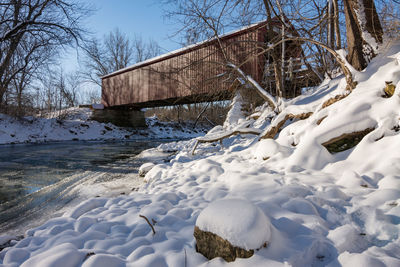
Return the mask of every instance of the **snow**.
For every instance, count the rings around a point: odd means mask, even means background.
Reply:
[[[140,175],[138,176],[145,176],[145,174],[149,172],[155,165],[154,163],[148,162],[149,163],[145,163],[140,166],[138,174]]]
[[[226,119],[224,123],[224,128],[226,129],[233,126],[238,124],[239,123],[243,123],[245,117],[243,112],[242,109],[243,101],[242,97],[239,92],[237,92],[231,103],[229,112],[227,114]]]
[[[0,237],[0,245],[3,245],[11,240],[15,239],[14,238],[14,236],[8,235],[3,235],[1,236]]]
[[[92,104],[92,108],[95,109],[100,110],[104,109],[104,105],[102,104]]]
[[[396,43],[371,61],[365,71],[352,73],[358,84],[347,97],[323,109],[322,103],[344,92],[346,83],[343,76],[324,81],[320,86],[294,99],[282,101],[282,113],[300,114],[311,111],[313,115],[303,120],[288,120],[274,140],[259,140],[260,136],[254,135],[233,136],[224,139],[222,148],[214,143],[203,144],[191,155],[196,139],[161,145],[157,148],[142,152],[143,156],[160,160],[151,162],[156,164],[145,176],[144,181],[138,190],[126,195],[90,199],[73,207],[61,217],[52,219],[43,225],[27,231],[23,239],[0,251],[0,265],[13,266],[102,266],[265,266],[400,266],[400,121],[400,67],[393,58],[400,52],[400,43]],[[253,223],[257,224],[265,219],[248,220],[245,216],[237,215],[234,220],[225,221],[225,213],[232,209],[236,213],[247,205],[252,206],[241,214],[256,212],[258,218],[267,218],[270,222],[269,246],[256,251],[252,257],[227,263],[219,257],[209,261],[196,251],[193,231],[196,223],[224,235],[222,225],[236,227],[230,238],[238,237],[238,244],[242,245],[248,241],[260,245],[259,236],[267,233],[247,225]],[[335,154],[329,153],[322,143],[333,138],[370,127],[374,128],[355,147]],[[264,107],[257,111],[261,116],[256,120],[243,118],[241,122],[264,133],[279,117],[270,108]],[[391,98],[380,97],[386,80],[391,80],[398,87]],[[241,125],[227,125],[226,130],[221,126],[213,128],[208,135],[214,135]],[[153,235],[151,228],[140,215],[146,216],[157,232]],[[232,204],[232,199],[245,199],[248,204]],[[168,152],[170,156],[165,160],[160,159]],[[224,218],[223,224],[218,222],[220,215]],[[202,225],[203,216],[208,219]]]
[[[258,159],[262,159],[264,160],[268,159],[276,154],[280,152],[281,147],[275,140],[271,139],[263,139],[256,145],[254,150],[253,153],[254,157]]]
[[[161,139],[165,138],[172,139],[184,139],[196,137],[202,134],[203,129],[194,130],[188,125],[175,125],[171,123],[160,122],[156,117],[146,118],[147,129],[130,129],[118,127],[110,123],[100,123],[96,121],[90,120],[91,112],[90,108],[72,108],[59,112],[55,112],[48,114],[46,118],[26,117],[19,119],[13,118],[0,113],[0,144],[38,143],[54,141],[81,140],[129,140],[152,139]]]
[[[271,236],[270,221],[260,209],[249,201],[242,199],[224,199],[213,202],[202,211],[197,218],[196,225],[200,230],[213,233],[227,240],[233,245],[248,250],[261,248],[264,244],[268,242]]]

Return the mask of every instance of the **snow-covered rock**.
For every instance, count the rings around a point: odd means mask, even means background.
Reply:
[[[233,245],[248,250],[261,248],[264,244],[270,242],[271,234],[271,226],[270,222],[261,209],[247,200],[241,199],[223,199],[210,203],[200,214],[196,221],[196,225],[200,230],[213,233],[230,242]]]
[[[276,154],[280,151],[280,146],[275,140],[271,139],[264,139],[260,141],[259,141],[254,150],[253,154],[255,158],[262,160],[266,160]]]
[[[149,163],[145,163],[141,165],[138,172],[139,176],[144,177],[155,165],[154,163],[148,162]]]

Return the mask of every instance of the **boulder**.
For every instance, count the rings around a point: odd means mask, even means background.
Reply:
[[[202,254],[208,259],[212,259],[216,257],[222,257],[225,261],[230,262],[234,261],[237,258],[249,258],[254,254],[254,250],[247,250],[237,247],[233,246],[230,242],[222,238],[217,235],[210,232],[200,230],[196,225],[194,231],[194,236],[196,239],[196,251]]]
[[[328,151],[332,154],[344,151],[352,148],[356,146],[363,138],[365,136],[374,130],[374,128],[367,128],[367,129],[360,131],[350,133],[346,133],[332,139],[322,144]]]
[[[229,262],[234,261],[237,257],[242,258],[250,258],[254,253],[254,251],[267,246],[271,235],[270,229],[271,229],[270,221],[260,209],[252,203],[243,199],[223,199],[212,203],[199,214],[194,231],[194,236],[196,240],[196,251],[200,253],[209,259],[220,257]]]

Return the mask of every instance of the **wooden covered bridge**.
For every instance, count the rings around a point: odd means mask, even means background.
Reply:
[[[114,110],[138,110],[142,108],[211,101],[225,100],[231,98],[237,76],[227,66],[228,62],[240,67],[243,72],[249,75],[266,89],[271,95],[276,95],[274,77],[271,64],[273,58],[267,53],[261,53],[266,47],[269,37],[267,33],[267,22],[265,21],[234,32],[180,49],[133,65],[109,74],[102,77],[102,102],[107,109]],[[309,71],[303,71],[301,57],[302,49],[300,44],[286,41],[285,45],[284,64],[287,75],[284,80],[287,85],[283,96],[289,98],[301,94],[301,88],[315,84],[315,76],[311,75]],[[272,24],[277,36],[280,32],[281,22],[277,19],[273,19]],[[288,31],[293,35],[298,35],[293,27]]]
[[[102,77],[102,102],[107,107],[123,107],[140,108],[199,102],[227,99],[231,96],[232,83],[235,77],[229,71],[226,66],[227,61],[241,67],[245,73],[250,75],[273,95],[275,95],[275,87],[271,78],[271,71],[268,67],[272,59],[267,55],[259,53],[266,47],[267,38],[267,22],[262,22],[220,37],[186,47],[148,60],[117,71]],[[285,64],[287,69],[292,73],[300,68],[299,59],[301,55],[301,46],[292,42],[286,42]],[[293,97],[300,94],[300,88],[312,83],[315,77],[304,77],[298,73],[290,79],[290,86],[286,86],[284,97]],[[279,31],[280,21],[274,20],[274,28]]]

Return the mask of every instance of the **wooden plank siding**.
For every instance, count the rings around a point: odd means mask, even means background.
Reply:
[[[245,73],[251,75],[258,83],[263,84],[266,63],[268,59],[264,54],[257,55],[265,46],[267,32],[265,21],[242,30],[220,37],[223,49],[227,57],[226,61],[220,47],[218,40],[214,39],[173,52],[129,67],[102,77],[102,102],[107,107],[129,107],[138,108],[187,103],[199,102],[211,99],[219,100],[228,98],[231,94],[229,90],[234,79],[229,79],[228,75],[221,75],[228,71],[226,66],[227,61],[239,65],[248,60],[241,68]],[[297,44],[296,55],[301,51],[301,46]],[[270,93],[275,95],[274,90],[270,89]]]

